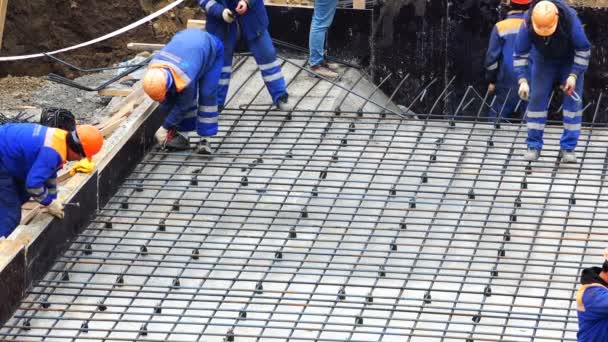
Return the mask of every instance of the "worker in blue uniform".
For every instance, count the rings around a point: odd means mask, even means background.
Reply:
[[[263,0],[198,0],[199,4],[207,15],[206,30],[221,39],[224,44],[224,60],[221,77],[219,83],[219,104],[223,108],[229,88],[232,70],[232,62],[234,50],[240,35],[243,37],[249,49],[255,58],[273,102],[279,109],[287,111],[292,109],[286,87],[286,83],[281,70],[281,63],[277,58],[275,49],[268,31],[269,22]]]
[[[515,52],[514,65],[518,77],[519,87],[518,93],[522,99],[530,99],[526,116],[528,131],[527,145],[528,149],[524,157],[529,161],[537,160],[543,147],[543,133],[546,123],[547,113],[553,85],[558,81],[564,91],[563,114],[564,131],[560,141],[560,157],[562,163],[575,163],[577,159],[574,151],[576,147],[580,133],[582,118],[582,103],[584,74],[588,67],[591,54],[591,46],[576,12],[562,0],[544,0],[533,3],[525,18],[525,22],[518,33]],[[530,62],[531,64],[531,88],[527,75]]]
[[[608,249],[604,251],[604,262],[602,267],[592,267],[583,270],[580,279],[581,285],[578,290],[576,296],[577,311],[579,328],[577,336],[579,342],[593,342],[608,341]]]
[[[47,127],[37,124],[8,124],[0,126],[0,237],[6,237],[14,230],[21,220],[21,206],[31,198],[47,208],[49,213],[59,218],[64,218],[63,204],[57,202],[57,171],[68,161],[80,160],[84,158],[90,159],[102,149],[103,139],[101,132],[96,127],[85,125],[77,126],[75,130],[70,132],[56,128]]]
[[[490,94],[494,93],[494,98],[491,103],[491,107],[488,113],[488,120],[492,122],[501,121],[502,119],[521,118],[527,107],[527,103],[519,98],[517,77],[513,65],[513,55],[515,47],[515,41],[520,28],[523,24],[524,20],[524,12],[527,11],[532,0],[511,0],[509,5],[510,9],[506,18],[495,25],[491,33],[489,44],[485,59],[486,79],[489,83],[488,92]]]
[[[204,138],[216,135],[218,131],[218,85],[223,62],[223,43],[216,37],[199,29],[187,29],[177,33],[165,47],[159,51],[150,63],[142,81],[144,90],[153,100],[160,102],[160,110],[168,114],[155,136],[160,146],[178,150],[190,149],[188,139],[178,132],[184,132],[196,130],[201,139],[196,149],[199,154],[210,154],[211,150],[208,140]]]

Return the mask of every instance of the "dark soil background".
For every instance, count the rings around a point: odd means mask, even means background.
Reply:
[[[165,0],[128,0],[106,1],[64,0],[15,0],[9,2],[2,49],[0,55],[6,56],[45,52],[75,45],[104,35],[140,19],[173,1]],[[166,41],[177,30],[185,27],[188,19],[202,18],[203,14],[194,0],[190,0],[161,18],[115,38],[96,44],[92,47],[80,49],[56,56],[79,66],[88,68],[107,66],[133,56],[135,52],[126,49],[126,43],[133,42],[160,43]],[[30,60],[0,64],[0,77],[8,75],[16,76],[21,75],[40,76],[54,71],[72,77],[77,76],[73,72],[44,58]]]

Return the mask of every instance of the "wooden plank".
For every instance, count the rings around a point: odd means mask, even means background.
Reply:
[[[3,36],[6,17],[7,12],[8,0],[0,0],[0,50],[2,47]]]
[[[108,88],[98,91],[99,96],[121,97],[126,97],[132,93],[134,89],[130,88]]]
[[[198,29],[205,30],[206,26],[206,20],[199,20],[191,19],[187,21],[187,28],[189,29],[193,28],[194,29]]]
[[[353,0],[353,9],[365,9],[366,7],[365,0]]]
[[[163,44],[142,43],[128,43],[127,45],[127,49],[131,50],[140,51],[154,51],[162,49],[165,45]]]

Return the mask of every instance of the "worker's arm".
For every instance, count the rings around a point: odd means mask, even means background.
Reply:
[[[500,37],[498,33],[497,27],[495,26],[491,33],[487,52],[486,53],[484,65],[486,72],[486,80],[491,84],[495,84],[497,80],[499,64],[501,59],[503,46],[504,42]]]
[[[201,8],[209,15],[222,19],[222,12],[223,12],[225,8],[221,3],[214,0],[197,0],[198,3]]]
[[[514,69],[518,79],[520,83],[524,80],[528,81],[527,78],[529,74],[528,70],[529,68],[529,60],[530,52],[532,47],[532,43],[528,29],[524,23],[520,28],[516,38],[514,56]]]
[[[571,32],[572,40],[575,50],[575,54],[571,72],[571,74],[575,75],[577,78],[584,74],[588,67],[591,54],[591,45],[585,33],[584,28],[579,19],[577,15],[572,14],[572,28]]]
[[[26,179],[26,185],[27,191],[32,197],[36,201],[45,206],[50,204],[57,197],[56,180],[57,176],[56,174],[57,168],[62,164],[61,156],[54,150],[44,146],[39,153]]]
[[[185,88],[180,93],[172,94],[161,106],[161,110],[165,110],[168,114],[162,126],[166,129],[177,127],[187,114],[192,111],[196,112],[196,89],[191,84]]]
[[[608,289],[598,286],[594,286],[586,289],[583,295],[583,303],[585,308],[585,312],[590,315],[595,316],[592,318],[599,320],[599,319],[608,320]]]

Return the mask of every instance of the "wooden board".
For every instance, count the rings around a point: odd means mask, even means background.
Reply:
[[[137,51],[154,51],[162,49],[165,45],[163,44],[140,43],[139,43],[128,43],[127,45],[127,49]]]
[[[121,97],[125,97],[131,94],[133,90],[130,88],[108,88],[98,91],[99,96]]]
[[[190,29],[192,28],[197,29],[205,30],[206,26],[206,20],[198,20],[192,19],[187,21],[187,28]]]
[[[8,0],[0,0],[0,49],[2,48],[2,44],[4,29],[6,17],[7,12]]]
[[[353,0],[353,9],[365,9],[366,7],[366,5],[365,0]]]

